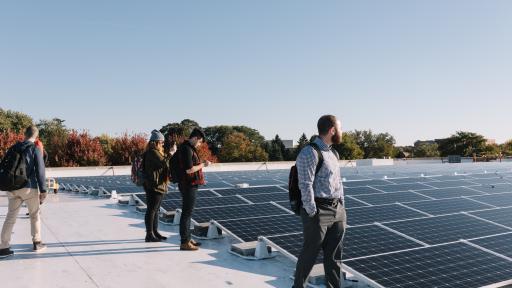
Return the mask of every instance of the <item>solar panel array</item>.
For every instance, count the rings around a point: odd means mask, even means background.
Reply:
[[[512,165],[423,165],[349,169],[342,169],[345,191],[345,205],[347,209],[348,223],[343,252],[344,267],[363,282],[375,287],[479,287],[506,283],[512,284],[512,200]],[[269,172],[257,171],[207,173],[208,185],[198,192],[197,207],[192,218],[197,222],[206,222],[213,220],[227,232],[241,241],[253,241],[262,236],[274,247],[296,260],[302,248],[302,225],[300,219],[289,210],[285,185],[289,171],[279,170]],[[104,177],[96,179],[64,179],[77,185],[92,186],[100,184],[136,195],[141,202],[145,202],[145,194],[136,192],[136,188],[129,189],[129,179],[125,177]],[[165,196],[163,209],[171,211],[181,207],[181,196],[179,192],[173,191]],[[237,183],[248,183],[262,187],[234,188]],[[317,262],[322,263],[323,255],[319,255]]]

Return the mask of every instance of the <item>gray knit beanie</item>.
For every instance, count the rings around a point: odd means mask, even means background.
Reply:
[[[164,141],[164,135],[159,131],[155,129],[151,133],[150,141]]]

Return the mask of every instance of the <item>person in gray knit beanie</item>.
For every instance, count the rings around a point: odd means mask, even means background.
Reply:
[[[164,141],[165,139],[163,134],[159,131],[155,129],[151,133],[150,140],[148,141]]]

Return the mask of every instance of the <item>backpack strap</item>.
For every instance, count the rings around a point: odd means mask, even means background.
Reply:
[[[309,145],[316,151],[318,156],[319,160],[316,167],[315,176],[318,174],[323,164],[324,160],[324,158],[320,148],[316,143],[310,143]]]

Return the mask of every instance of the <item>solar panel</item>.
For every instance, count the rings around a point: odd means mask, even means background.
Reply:
[[[510,258],[512,258],[512,235],[511,233],[508,234],[494,236],[469,241],[479,246]]]
[[[504,193],[502,194],[497,194],[487,195],[475,197],[469,197],[472,199],[488,204],[498,207],[507,207],[512,206],[512,193]]]
[[[278,246],[295,257],[298,258],[302,250],[303,244],[303,233],[296,233],[290,234],[275,236],[265,237],[270,241],[275,245]],[[323,254],[321,250],[316,260],[317,264],[323,262]]]
[[[464,180],[469,179],[469,177],[465,175],[442,175],[440,176],[428,177],[428,179],[436,180],[437,181],[447,181]]]
[[[196,195],[197,199],[205,197],[209,198],[212,197],[219,197],[218,195],[209,190],[199,190]],[[165,199],[164,197],[163,201],[172,200],[178,200],[182,198],[181,193],[179,192],[170,192],[166,194],[165,195]],[[137,197],[144,203],[146,203],[146,197],[145,193],[136,193]]]
[[[502,175],[499,173],[484,173],[480,174],[470,174],[469,177],[479,179],[483,179],[500,178]],[[473,181],[472,179],[471,181]]]
[[[302,222],[299,216],[287,214],[289,215],[282,215],[266,217],[249,218],[243,219],[216,221],[221,225],[242,240],[246,242],[257,240],[259,236],[272,236],[279,235],[302,232]]]
[[[400,205],[396,204],[390,204],[392,205],[375,206],[355,208],[347,209],[347,215],[348,225],[353,226],[359,225],[372,224],[376,222],[386,222],[393,221],[416,218],[426,217],[426,215]]]
[[[419,183],[410,183],[406,184],[397,184],[378,186],[373,187],[375,188],[385,192],[400,192],[412,190],[425,190],[432,189],[432,187]]]
[[[246,199],[253,203],[267,203],[273,201],[271,202],[289,201],[289,197],[288,193],[262,193],[260,194],[242,195],[244,199]]]
[[[347,208],[352,208],[363,207],[370,206],[366,204],[352,198],[348,197],[344,197],[344,206]]]
[[[464,214],[456,214],[451,215],[411,220],[384,224],[385,226],[425,243],[432,245],[458,241],[461,239],[471,239],[508,232],[511,230],[475,218]]]
[[[512,228],[512,208],[502,208],[498,209],[495,209],[477,212],[473,212],[469,214],[471,214],[481,218],[484,219]]]
[[[512,184],[497,184],[495,185],[485,185],[476,187],[472,187],[473,189],[486,193],[491,194],[504,193],[508,192],[512,192]]]
[[[456,188],[447,188],[437,189],[425,190],[417,191],[417,193],[430,197],[437,199],[444,199],[460,197],[465,196],[472,196],[483,195],[483,193],[478,191],[473,190],[465,187],[458,187]]]
[[[422,247],[422,245],[416,242],[401,236],[377,225],[367,225],[369,226],[349,227],[347,230],[344,241],[343,255],[343,259],[349,259],[369,256],[409,249]]]
[[[511,181],[507,179],[501,178],[489,178],[487,179],[471,179],[471,183],[472,182],[482,185],[488,185],[501,184],[510,183]]]
[[[226,188],[233,187],[233,185],[225,182],[219,181],[208,181],[205,186],[201,186],[201,188],[206,189],[213,189]]]
[[[430,247],[367,258],[346,261],[344,264],[384,287],[392,288],[399,287],[432,287],[443,288],[466,287],[481,287],[510,280],[512,273],[512,262],[463,243],[455,243],[446,245]]]
[[[344,190],[344,194],[347,195],[360,195],[373,194],[377,194],[384,193],[384,192],[368,186],[360,186],[362,187],[346,188],[345,186]]]
[[[479,184],[472,182],[464,180],[456,180],[454,181],[432,182],[430,182],[426,184],[437,188],[450,188],[468,186],[472,186],[479,185]]]
[[[359,181],[351,181],[343,182],[343,185],[346,187],[351,187],[349,188],[357,187],[368,186],[372,186],[385,185],[392,184],[394,183],[384,180],[363,180]]]
[[[196,198],[195,208],[216,207],[225,206],[238,205],[249,204],[239,197],[235,196],[228,196],[224,197],[208,197]],[[175,200],[166,200],[162,202],[162,207],[167,211],[173,211],[177,209],[182,209],[182,199],[177,199]]]
[[[290,213],[275,205],[268,203],[263,203],[261,204],[247,204],[235,206],[218,207],[210,208],[203,208],[195,209],[192,217],[196,222],[201,223],[208,222],[211,220],[220,220],[237,219],[255,217],[269,216],[274,215],[285,215]]]
[[[389,181],[396,184],[414,184],[416,183],[436,181],[435,179],[424,177],[408,177],[406,178],[402,178],[390,179],[386,179]],[[405,189],[408,190],[413,190],[411,189]]]
[[[287,191],[278,186],[266,186],[264,187],[257,187],[241,188],[219,189],[215,189],[214,191],[223,196],[244,195],[254,194],[267,193],[286,193]]]
[[[389,193],[369,195],[352,196],[357,199],[373,205],[379,205],[397,203],[403,203],[416,201],[429,200],[430,198],[424,196],[413,192],[398,192],[394,193]]]
[[[409,203],[404,204],[407,206],[435,216],[448,214],[452,214],[462,212],[467,212],[471,211],[482,210],[492,208],[492,206],[477,202],[469,199],[463,198],[452,198],[454,199],[433,200],[417,202]]]

